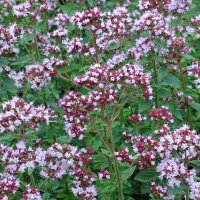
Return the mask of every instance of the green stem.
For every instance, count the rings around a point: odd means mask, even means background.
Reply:
[[[109,145],[110,146],[108,139],[107,131],[106,130],[106,126],[103,126],[104,133],[105,143],[108,145],[109,149],[110,149]],[[106,107],[102,107],[101,110],[102,117],[102,121],[105,121],[105,111],[108,111],[107,110]],[[112,163],[110,158],[108,156],[108,160],[109,170],[112,171],[113,170],[112,167]],[[109,116],[108,112],[106,112],[106,116],[106,117],[110,117]],[[112,177],[113,179],[115,178],[113,177]]]
[[[184,76],[182,67],[180,63],[178,63],[178,64],[180,75],[182,86],[183,91],[185,92],[186,88],[185,77]]]
[[[189,189],[187,189],[186,192],[186,200],[189,200]]]
[[[135,163],[135,161],[133,161],[130,166],[126,171],[125,176],[124,174],[123,180],[126,180],[129,173],[131,169]]]
[[[128,101],[129,101],[132,96],[134,92],[134,91],[130,93],[127,98],[121,105],[119,109],[118,109],[116,113],[115,112],[111,118],[111,122],[115,121],[115,120],[119,115],[121,111],[124,107]]]
[[[98,52],[98,47],[96,41],[96,36],[94,32],[92,32],[94,43],[95,53],[95,57],[96,63],[99,63]]]
[[[113,157],[113,152],[112,152],[107,144],[101,134],[98,130],[95,122],[93,122],[93,127],[94,125],[95,131],[96,131],[104,146],[109,152]]]
[[[39,52],[37,39],[36,32],[35,34],[34,41],[35,45],[36,55],[36,59],[38,62],[39,58]]]
[[[187,91],[186,90],[186,81],[183,71],[182,67],[180,63],[178,63],[178,64],[180,75],[182,86],[183,92]],[[186,108],[186,114],[188,123],[191,127],[192,129],[193,127],[191,112],[189,106],[187,102],[187,98],[185,98]]]
[[[78,87],[80,86],[69,77],[70,76],[66,77],[62,76],[61,74],[57,74],[57,77],[62,79],[66,81],[69,81]],[[91,92],[93,91],[89,88],[85,86],[83,86],[81,87],[85,89],[89,92]]]
[[[49,179],[46,179],[41,183],[40,188],[41,188],[47,183]]]
[[[32,57],[35,62],[36,62],[35,57],[34,59],[34,55],[33,57],[32,55],[28,48],[27,48],[25,43],[23,39],[23,45],[25,49],[29,55],[31,57]]]
[[[30,175],[31,182],[34,188],[36,188],[36,184],[32,173]]]
[[[157,87],[158,81],[158,75],[156,67],[156,63],[154,59],[153,63],[154,77],[155,83]],[[157,109],[159,105],[158,98],[158,91],[156,86],[155,89],[155,106]]]
[[[108,122],[108,126],[107,126],[109,134],[110,132],[110,137],[113,157],[114,163],[113,163],[116,175],[117,175],[117,179],[119,190],[119,198],[120,200],[124,200],[123,192],[123,188],[121,176],[119,171],[118,164],[116,159],[114,146],[113,137],[112,131],[111,124],[112,123]]]

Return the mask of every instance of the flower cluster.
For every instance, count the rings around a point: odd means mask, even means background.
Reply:
[[[164,63],[169,63],[173,65],[177,65],[178,60],[180,56],[179,51],[182,55],[190,52],[191,48],[187,48],[186,40],[188,35],[195,32],[198,36],[198,28],[194,27],[195,25],[185,27],[181,25],[176,27],[172,26],[173,20],[177,20],[177,17],[172,14],[180,14],[186,12],[192,2],[191,0],[177,0],[179,1],[172,0],[168,0],[162,1],[158,0],[154,1],[148,0],[141,0],[138,5],[140,11],[134,13],[134,17],[136,18],[132,27],[132,32],[141,32],[145,33],[146,37],[142,36],[136,39],[136,46],[130,49],[130,53],[135,56],[135,59],[139,61],[145,56],[149,55],[154,54],[158,55],[164,59]],[[162,43],[155,42],[159,40]],[[195,20],[193,18],[193,23]]]
[[[135,122],[133,123],[140,122],[140,123],[146,120],[146,117],[142,117],[142,115],[140,114],[137,115],[133,114],[131,116],[130,115],[128,119],[130,123],[131,122]]]
[[[126,143],[130,143],[132,145],[132,149],[134,153],[136,158],[135,162],[138,163],[139,167],[142,169],[146,169],[152,166],[153,165],[155,165],[156,153],[157,155],[156,149],[158,145],[156,140],[149,136],[150,137],[138,136],[133,136],[130,134],[124,133],[123,135],[126,142]]]
[[[156,10],[149,10],[145,12],[144,13],[139,19],[135,21],[133,27],[132,26],[132,31],[138,31],[140,30],[147,31],[154,36],[159,36],[166,32],[169,28],[165,26],[167,25],[166,24],[163,15],[161,14]]]
[[[198,200],[200,197],[200,182],[193,182],[190,184],[189,182],[190,186],[190,190],[191,190],[190,194],[190,198],[195,200],[196,198]]]
[[[77,84],[81,86],[84,85],[89,86],[87,87],[94,88],[96,86],[98,86],[98,88],[103,89],[105,86],[106,78],[107,80],[109,76],[108,67],[109,66],[101,66],[98,64],[96,64],[92,66],[84,73],[86,74],[76,77],[74,80]]]
[[[103,179],[110,179],[110,173],[106,170],[102,168],[101,168],[98,173],[98,176],[100,180]]]
[[[91,104],[95,107],[99,106],[100,107],[105,106],[107,104],[113,105],[114,101],[115,103],[118,98],[118,94],[117,96],[118,91],[114,89],[110,88],[100,91],[95,91],[90,94],[89,98],[91,102]]]
[[[168,183],[171,187],[176,186],[181,186],[179,185],[183,182],[187,182],[188,179],[195,176],[196,175],[196,171],[194,170],[190,170],[186,167],[184,163],[181,163],[179,159],[175,158],[169,158],[171,159],[165,158],[157,166],[157,172],[160,174],[159,177],[161,180],[165,177],[167,179]]]
[[[49,82],[50,82],[51,78],[50,74],[46,71],[44,66],[40,65],[30,65],[26,66],[26,71],[24,75],[28,82],[29,83],[31,84],[31,88],[35,90],[41,89],[44,86]]]
[[[109,67],[107,66],[100,66],[101,65],[97,64],[93,66],[92,66],[87,70],[85,74],[77,77],[73,80],[80,86],[84,85],[93,89],[93,91],[90,96],[91,102],[97,102],[92,104],[95,106],[98,105],[102,105],[106,103],[112,104],[118,97],[119,89],[121,89],[122,85],[133,86],[136,90],[140,88],[141,86],[143,89],[142,96],[143,96],[147,99],[152,99],[152,89],[150,85],[151,76],[149,73],[145,73],[142,67],[138,66],[139,65],[128,64],[116,71],[109,71]],[[98,91],[94,91],[94,89],[96,90]]]
[[[69,145],[61,145],[57,143],[51,145],[47,150],[43,149],[40,146],[34,149],[31,147],[27,147],[23,141],[19,141],[13,148],[3,145],[0,146],[0,161],[3,163],[5,172],[2,176],[2,180],[0,180],[0,195],[5,195],[8,193],[14,193],[18,190],[19,182],[14,176],[20,173],[25,173],[27,169],[32,170],[36,168],[40,169],[40,176],[49,179],[60,179],[66,174],[74,176],[74,185],[75,185],[72,189],[74,195],[82,197],[85,199],[91,199],[92,196],[95,200],[96,190],[92,183],[94,182],[94,174],[84,168],[83,169],[83,164],[89,164],[91,161],[90,155],[92,150],[88,149],[82,149],[79,151],[76,147]],[[38,190],[33,188],[32,189],[30,185],[26,185],[26,191],[22,195],[24,200],[35,199],[42,199]]]
[[[191,22],[193,26],[200,26],[200,15],[196,16],[195,18],[191,19]]]
[[[26,185],[25,191],[23,192],[22,196],[22,200],[42,200],[42,198],[38,189],[35,189],[30,186],[31,185]]]
[[[2,106],[4,112],[0,114],[0,132],[15,131],[21,126],[21,125],[26,126],[32,129],[37,129],[42,122],[49,124],[50,120],[53,116],[54,115],[52,110],[48,108],[47,110],[44,106],[40,106],[36,107],[32,103],[28,103],[22,99],[21,99],[17,97],[13,97],[12,100],[3,103]]]
[[[68,64],[66,62],[57,58],[51,57],[53,58],[48,59],[44,59],[43,64],[41,65],[30,65],[26,66],[26,68],[25,72],[21,71],[20,72],[12,71],[7,75],[15,82],[16,86],[20,88],[23,87],[23,84],[26,80],[30,85],[31,83],[31,88],[35,90],[39,90],[46,85],[51,81],[51,77],[56,75],[58,69]]]
[[[91,120],[91,119],[88,113],[89,113],[90,110],[93,109],[90,102],[87,97],[77,92],[71,91],[68,95],[64,96],[59,102],[59,106],[64,110],[65,128],[70,137],[76,137],[80,139],[80,140],[83,139],[83,132],[87,130],[87,125],[85,124]]]
[[[196,79],[195,82],[197,88],[200,89],[200,62],[196,61],[197,62],[193,62],[189,67],[188,66],[186,70],[187,70],[188,75],[194,77]]]
[[[72,16],[70,20],[72,24],[73,23],[76,24],[81,29],[83,29],[83,27],[94,25],[92,24],[101,17],[101,11],[97,8],[92,8],[94,9],[90,9],[83,12],[77,12]]]
[[[44,55],[48,56],[52,54],[59,54],[61,53],[61,49],[59,45],[56,43],[52,43],[51,41],[50,34],[46,35],[39,34],[38,37],[38,46],[41,47],[42,51],[43,51]]]
[[[59,28],[50,33],[49,36],[52,38],[61,38],[61,39],[66,37],[68,33],[68,31],[64,28],[60,27],[62,28]]]
[[[174,120],[173,116],[171,112],[169,112],[168,107],[164,106],[160,107],[162,108],[152,108],[148,115],[151,120],[154,121],[152,120],[159,121],[164,121],[162,122],[167,123],[171,122],[171,124]]]
[[[199,149],[200,142],[200,138],[199,137],[195,131],[191,131],[187,125],[185,125],[180,128],[172,132],[169,132],[160,138],[159,143],[159,145],[157,149],[158,152],[161,157],[166,157],[168,158],[172,156],[174,151],[178,152],[179,156],[183,159],[189,159],[197,157]]]
[[[170,188],[165,186],[166,187],[163,187],[159,185],[157,185],[154,181],[152,184],[151,182],[151,186],[150,190],[153,196],[156,197],[160,197],[164,199],[165,200],[174,199],[175,197],[175,196],[171,194],[170,196],[168,193]]]
[[[135,88],[136,89],[140,86],[144,88],[142,95],[142,97],[143,95],[146,99],[151,100],[153,96],[152,91],[151,85],[150,84],[151,78],[151,74],[149,73],[145,73],[142,67],[138,65],[128,64],[127,65],[123,67],[111,75],[114,75],[110,78],[112,82],[124,84],[122,85],[133,85]]]
[[[54,19],[55,23],[58,27],[63,27],[70,22],[70,17],[66,14],[62,13],[58,13],[55,17]]]
[[[115,54],[112,58],[107,60],[107,64],[109,68],[110,69],[115,68],[113,67],[118,66],[125,61],[128,57],[128,55],[124,53],[119,54],[118,52],[117,54]]]
[[[73,192],[75,196],[78,196],[86,200],[96,200],[97,192],[97,191],[93,183],[95,181],[94,176],[95,175],[91,172],[89,172],[82,168],[76,167],[72,173],[75,177],[73,182],[75,187],[72,188],[72,192]]]
[[[77,37],[70,39],[72,40],[67,39],[62,41],[63,45],[64,44],[69,55],[77,53],[82,53],[86,56],[93,55],[95,54],[95,49],[88,44],[89,43],[83,44],[82,41],[84,39],[80,38],[75,38]]]
[[[144,37],[140,37],[139,39],[136,39],[136,42],[135,47],[132,48],[128,50],[128,54],[134,56],[136,60],[137,61],[141,60],[144,56],[150,52],[151,52],[155,50],[155,46],[153,42],[148,38]]]
[[[162,0],[164,1],[158,0],[140,0],[138,6],[140,10],[157,9],[166,13],[171,12],[175,14],[179,14],[183,13],[189,9],[189,5],[193,2],[190,0]]]
[[[169,3],[166,4],[166,8],[168,12],[171,12],[175,14],[180,14],[186,12],[189,8],[189,7],[192,2],[192,0],[170,0]]]
[[[42,12],[46,12],[52,10],[54,7],[54,3],[48,0],[45,1],[41,0],[28,0],[24,2],[18,4],[16,3],[12,5],[13,13],[17,18],[24,18],[28,16],[32,20],[41,21],[42,16]],[[38,4],[40,5],[37,5]]]
[[[129,149],[128,148],[124,148],[124,149],[118,152],[115,152],[116,159],[121,162],[126,162],[130,164],[133,162],[133,158],[130,154],[129,156]]]
[[[4,173],[5,174],[0,174],[0,197],[2,200],[6,200],[8,199],[8,195],[13,194],[15,194],[18,190],[20,183],[19,185],[19,180],[14,177],[11,175]]]
[[[70,146],[63,146],[59,144],[55,143],[57,144],[54,144],[45,151],[41,151],[41,153],[39,148],[37,152],[37,154],[44,160],[40,160],[40,165],[42,165],[47,167],[42,170],[41,170],[40,174],[42,177],[54,179],[61,179],[67,172],[68,169],[73,166],[74,162],[73,158],[77,152],[77,148]]]
[[[159,174],[159,179],[164,180],[162,179],[167,179],[167,185],[162,190],[162,187],[153,185],[152,188],[157,187],[156,192],[152,190],[152,195],[159,196],[164,198],[169,199],[170,197],[168,190],[175,186],[179,186],[183,183],[187,184],[190,190],[189,197],[193,199],[199,198],[199,192],[195,192],[193,188],[198,188],[199,182],[195,182],[195,177],[197,173],[196,169],[188,167],[189,161],[199,158],[199,149],[200,139],[198,135],[197,135],[195,131],[191,131],[187,125],[183,125],[182,127],[172,132],[170,130],[162,136],[159,139],[157,150],[158,154],[162,159],[160,163],[158,163],[156,169]]]
[[[128,36],[130,33],[130,29],[132,20],[128,11],[125,7],[116,7],[111,13],[111,11],[103,13],[100,25],[94,27],[95,33],[97,36],[96,42],[99,48],[103,50],[104,51],[113,43],[118,43],[122,42],[123,37]]]
[[[111,82],[122,84],[132,85],[137,88],[140,85],[147,89],[151,93],[150,85],[151,75],[150,73],[145,73],[142,67],[138,65],[128,64],[127,64],[120,69],[115,72],[111,72],[110,77]],[[151,98],[150,96],[149,98]]]
[[[168,124],[163,124],[160,128],[159,130],[155,130],[154,133],[159,136],[163,136],[169,133],[170,131],[170,126],[169,128]]]
[[[4,55],[14,53],[18,53],[19,51],[19,49],[15,47],[15,45],[14,44],[19,40],[20,36],[20,34],[23,34],[23,30],[17,24],[13,24],[5,28],[5,27],[0,26],[0,55]]]

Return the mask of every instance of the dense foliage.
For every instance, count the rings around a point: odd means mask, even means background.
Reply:
[[[163,200],[184,199],[200,200],[200,139],[198,132],[200,125],[200,0],[141,0],[137,1],[97,0],[0,0],[0,200],[53,200],[57,199],[70,200],[82,199],[87,200],[137,200],[158,199]]]

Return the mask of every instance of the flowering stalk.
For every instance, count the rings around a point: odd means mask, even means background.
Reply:
[[[111,118],[111,122],[114,122],[115,120],[119,115],[121,111],[130,99],[134,93],[136,91],[134,91],[130,93],[126,99],[120,106],[116,112],[114,113],[113,114]]]
[[[93,38],[94,42],[95,54],[96,63],[99,63],[98,53],[98,49],[96,41],[96,36],[94,32],[92,31]]]
[[[180,63],[180,61],[178,61],[179,72],[180,74],[182,86],[183,92],[187,91],[186,90],[186,81],[183,71],[182,67]],[[191,113],[187,100],[187,98],[185,98],[186,110],[186,114],[189,125],[190,123],[191,128],[193,128],[192,118]]]
[[[37,36],[35,32],[34,41],[36,54],[36,61],[40,60],[39,59],[39,51],[38,47]]]
[[[34,177],[32,173],[30,175],[31,182],[34,188],[37,188],[36,185]]]
[[[154,59],[153,64],[154,78],[156,86],[155,89],[155,107],[158,108],[159,107],[158,94],[157,83],[158,85],[158,75],[156,65],[156,63]]]
[[[113,139],[113,137],[111,123],[112,122],[108,122],[107,124],[107,128],[108,132],[110,135],[110,140],[112,149],[113,161],[115,163],[113,163],[116,175],[117,175],[117,179],[119,192],[119,196],[120,200],[124,200],[123,189],[122,181],[121,176],[119,170],[118,164],[116,158],[115,154],[114,156],[115,150]]]

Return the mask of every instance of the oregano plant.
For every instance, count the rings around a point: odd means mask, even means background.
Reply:
[[[54,200],[58,199],[69,200],[81,199],[86,200],[182,200],[200,200],[200,138],[199,134],[200,122],[200,16],[200,2],[196,0],[124,0],[96,0],[0,0],[0,200]]]

